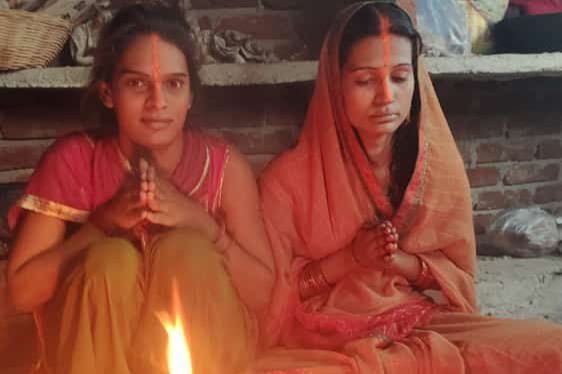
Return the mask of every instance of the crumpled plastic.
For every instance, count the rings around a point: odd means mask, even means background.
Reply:
[[[529,208],[524,208],[508,209],[501,212],[494,220],[491,224],[487,232],[479,245],[479,254],[502,255],[517,257],[537,257],[551,254],[559,248],[561,241],[561,235],[560,230],[557,224],[557,218],[548,212],[538,207],[533,207]],[[562,222],[562,219],[558,218]]]
[[[471,48],[471,43],[466,12],[462,4],[455,0],[418,0],[416,3],[416,9],[417,27],[422,37],[424,46],[424,54],[430,56],[443,56],[466,55],[470,54]]]

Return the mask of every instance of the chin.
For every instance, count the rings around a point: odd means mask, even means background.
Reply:
[[[156,136],[152,135],[139,141],[138,144],[140,144],[144,147],[150,149],[160,149],[165,148],[173,144],[176,139],[177,139],[179,135],[169,136]]]
[[[385,123],[369,124],[369,126],[366,126],[361,129],[358,129],[359,131],[364,133],[369,136],[373,136],[388,135],[392,134],[396,132],[400,126],[400,124],[396,122],[389,122]]]

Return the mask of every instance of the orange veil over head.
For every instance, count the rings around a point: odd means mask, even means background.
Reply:
[[[463,163],[421,57],[418,62],[417,81],[421,103],[419,123],[403,124],[419,128],[419,149],[414,170],[399,207],[395,209],[380,188],[348,120],[342,98],[339,53],[341,35],[350,18],[368,2],[353,4],[340,14],[326,38],[321,53],[314,92],[310,102],[303,130],[297,145],[273,161],[265,171],[260,180],[263,208],[277,270],[275,286],[269,309],[263,320],[263,334],[267,345],[278,344],[280,339],[290,346],[301,327],[296,315],[302,303],[298,297],[297,274],[307,262],[334,253],[349,244],[365,224],[383,219],[391,220],[400,233],[399,246],[403,251],[418,255],[426,262],[441,291],[444,302],[453,310],[471,312],[476,310],[474,282],[475,268],[475,249],[470,190]],[[308,317],[322,319],[345,317],[357,321],[371,317],[422,295],[403,291],[403,280],[364,269],[347,277],[332,288],[330,293],[316,297],[304,308]]]

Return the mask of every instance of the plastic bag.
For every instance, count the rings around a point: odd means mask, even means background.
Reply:
[[[441,56],[466,55],[470,53],[471,49],[471,41],[469,33],[467,17],[464,6],[456,0],[418,0],[416,3],[416,14],[418,29],[422,37],[424,45],[424,54],[431,56]]]
[[[517,257],[536,257],[552,253],[557,250],[561,239],[557,225],[557,219],[552,215],[542,209],[536,208],[531,208],[509,209],[501,212],[491,224],[487,234],[480,244],[479,249],[479,254],[500,255],[507,255]]]

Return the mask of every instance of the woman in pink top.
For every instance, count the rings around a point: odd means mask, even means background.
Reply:
[[[167,337],[157,313],[174,313],[173,294],[177,291],[183,312],[182,316],[191,344],[194,373],[225,373],[243,370],[256,352],[257,334],[255,316],[265,305],[271,287],[263,280],[271,279],[272,262],[264,227],[259,211],[257,188],[250,166],[240,153],[222,141],[185,126],[193,100],[194,79],[188,29],[181,12],[164,6],[136,5],[121,10],[104,29],[96,51],[91,84],[86,96],[86,104],[97,106],[103,120],[113,125],[112,134],[101,136],[75,134],[61,139],[46,152],[18,203],[10,212],[10,224],[16,231],[8,267],[8,280],[12,301],[21,311],[34,311],[42,344],[41,367],[49,373],[108,373],[115,374],[168,372],[165,353]],[[256,292],[254,286],[258,281],[263,293]]]

